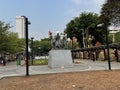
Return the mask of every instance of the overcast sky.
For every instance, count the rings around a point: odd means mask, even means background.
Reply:
[[[79,16],[80,13],[85,12],[94,12],[100,14],[100,12],[102,5],[105,1],[106,0],[0,0],[0,20],[4,21],[5,22],[10,23],[14,26],[11,30],[15,32],[15,17],[23,15],[28,17],[28,18],[31,23],[31,25],[29,25],[29,37],[34,37],[35,39],[39,39],[43,38],[48,37],[48,31],[50,30],[53,32],[60,30],[59,31],[63,32],[65,28],[67,23],[72,19],[77,16]]]

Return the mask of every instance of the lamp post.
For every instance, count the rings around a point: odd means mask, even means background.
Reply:
[[[110,59],[109,49],[108,38],[108,33],[107,26],[108,25],[104,24],[104,28],[106,32],[106,45],[108,57],[107,56],[108,60],[108,64],[109,70],[111,70],[111,66]]]
[[[103,23],[105,24],[98,24],[97,27],[105,26],[104,27],[104,28],[106,36],[106,43],[107,53],[108,63],[108,67],[110,71],[111,69],[110,56],[109,48],[108,39],[108,35],[107,24]]]
[[[85,40],[84,33],[84,29],[82,29],[83,33],[83,45],[85,49]]]
[[[20,16],[23,17],[24,17],[25,23],[25,41],[26,47],[25,51],[26,57],[26,76],[29,76],[29,65],[28,60],[29,56],[28,51],[28,25],[31,24],[28,20],[29,19],[25,16]]]
[[[31,62],[32,60],[31,64],[33,65],[33,41],[34,37],[31,37]]]
[[[73,37],[71,38],[72,40],[72,58],[74,64],[74,59],[73,48],[74,50],[73,45]]]

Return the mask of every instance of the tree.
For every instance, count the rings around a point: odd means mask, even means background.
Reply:
[[[82,42],[82,36],[81,38],[82,34],[82,30],[79,30],[78,26],[77,25],[78,21],[76,20],[79,20],[77,16],[76,18],[75,18],[69,22],[66,26],[66,28],[64,32],[67,33],[67,37],[69,37],[72,41],[73,37],[76,37],[78,40],[78,42]],[[79,43],[80,46],[83,44]]]
[[[41,39],[40,44],[40,50],[41,54],[47,54],[51,48],[51,44],[49,39],[47,38],[43,38],[45,39]]]
[[[35,55],[42,55],[48,53],[51,48],[51,46],[50,39],[46,38],[43,39],[42,38],[39,42],[39,40],[33,41],[33,47],[34,49],[33,48],[34,54]],[[31,48],[31,43],[30,46]]]
[[[115,34],[115,41],[116,43],[120,43],[120,32],[119,32]]]
[[[109,45],[111,43],[113,43],[113,36],[114,35],[110,34],[108,36],[108,41]]]
[[[101,16],[101,21],[107,25],[110,25],[119,26],[120,22],[120,0],[108,0],[104,3],[106,4],[103,4],[103,6],[101,10],[101,15],[100,18]]]
[[[98,41],[103,42],[104,34],[105,32],[102,31],[102,29],[98,29],[97,27],[98,23],[100,23],[98,14],[94,13],[90,13],[92,12],[88,13],[84,12],[85,13],[81,13],[80,16],[75,18],[69,22],[66,26],[65,33],[67,33],[68,37],[73,38],[71,37],[76,37],[78,40],[80,46],[82,47],[84,47],[82,46],[87,47],[88,41],[89,34],[90,35],[94,36],[95,39],[94,43],[95,45],[95,41]]]
[[[18,38],[16,33],[14,33],[10,32],[8,35],[9,42],[7,43],[9,43],[9,47],[8,52],[11,53],[15,53],[17,50],[17,46],[18,42],[17,44]]]
[[[9,31],[8,31],[11,27],[9,23],[5,24],[7,23],[0,21],[0,53],[2,53],[8,51],[9,47],[8,41],[9,42],[8,36],[7,36]]]
[[[9,44],[8,52],[12,54],[21,52],[25,50],[25,40],[23,39],[19,39],[17,33],[11,32],[10,31],[8,35],[7,35],[9,40],[8,44]]]
[[[38,57],[40,47],[39,42],[41,41],[38,40],[34,40],[36,41],[33,41],[33,49],[34,55],[37,55]],[[32,46],[30,42],[30,47],[31,48],[32,48],[31,45]]]

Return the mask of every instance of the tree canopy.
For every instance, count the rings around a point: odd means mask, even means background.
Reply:
[[[86,45],[87,46],[89,35],[94,36],[95,39],[93,43],[94,45],[96,41],[98,41],[103,42],[104,34],[105,33],[102,29],[98,29],[97,26],[99,23],[100,23],[98,14],[90,12],[89,13],[85,12],[84,12],[82,13],[81,13],[79,17],[76,17],[67,24],[66,27],[65,32],[67,33],[68,37],[73,38],[71,37],[76,37],[78,40],[80,47],[83,47],[84,42]]]
[[[33,41],[33,49],[34,55],[40,55],[48,53],[51,48],[51,46],[50,39],[48,38],[43,38],[45,39],[37,40]],[[32,48],[31,45],[30,43],[30,48]]]
[[[120,24],[120,0],[108,0],[104,3],[106,4],[103,4],[103,6],[101,10],[101,17],[100,17],[103,23],[107,23],[105,24],[110,25],[119,26]]]
[[[11,27],[10,24],[7,23],[7,24],[4,22],[0,21],[0,53],[1,53],[8,50],[9,46],[8,41],[9,43],[9,39],[7,35],[8,35],[8,31]]]
[[[120,32],[117,32],[115,35],[115,41],[116,43],[120,43]]]
[[[8,36],[9,42],[8,41],[9,47],[8,52],[12,54],[21,52],[25,50],[25,40],[24,39],[20,39],[18,38],[18,34],[13,32],[9,32]]]
[[[11,27],[12,26],[8,23],[7,23],[0,21],[0,54],[7,53],[8,53],[12,54],[17,53],[25,50],[23,50],[25,47],[25,40],[21,39],[19,39],[17,33],[11,32],[9,30]]]

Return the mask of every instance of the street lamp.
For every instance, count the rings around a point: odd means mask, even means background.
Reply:
[[[106,44],[107,52],[108,58],[107,56],[108,60],[108,66],[110,71],[111,69],[110,56],[109,48],[108,39],[108,35],[107,24],[103,23],[105,24],[101,23],[103,24],[98,24],[97,27],[105,26],[104,27],[104,28],[106,36]]]
[[[31,37],[31,60],[32,62],[31,62],[33,66],[33,42],[34,37]]]
[[[29,57],[28,50],[28,25],[31,24],[28,20],[29,19],[25,16],[20,16],[24,18],[25,22],[25,37],[26,49],[25,51],[26,55],[26,76],[29,76],[29,65],[28,61]]]

